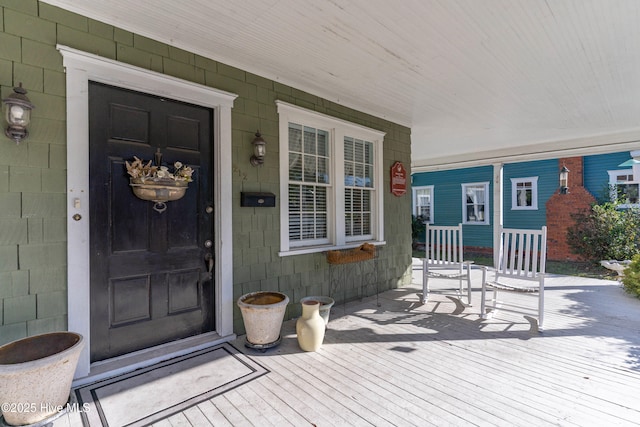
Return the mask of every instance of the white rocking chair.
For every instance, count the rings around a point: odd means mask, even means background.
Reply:
[[[426,256],[423,260],[423,293],[422,302],[427,303],[430,291],[431,293],[429,278],[446,279],[453,279],[459,282],[456,291],[457,297],[462,298],[463,294],[463,282],[466,281],[466,296],[467,304],[471,306],[471,290],[470,267],[471,261],[463,261],[463,246],[462,223],[455,226],[432,226],[427,223],[426,230]]]
[[[544,320],[544,284],[546,261],[547,235],[547,229],[544,225],[540,230],[518,229],[501,229],[501,235],[497,268],[493,277],[489,278],[488,268],[483,268],[481,305],[480,312],[483,319],[492,316],[500,306],[501,310],[514,312],[527,313],[537,312],[538,331],[542,331]],[[538,299],[537,309],[511,303],[507,304],[497,300],[499,291],[514,292],[533,296]],[[493,295],[487,304],[486,293],[493,289]],[[491,309],[487,314],[487,305]]]

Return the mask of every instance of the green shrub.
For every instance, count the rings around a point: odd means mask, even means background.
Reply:
[[[574,215],[575,224],[568,229],[567,242],[574,253],[581,256],[585,259],[595,262],[602,260],[623,260],[630,259],[640,252],[640,215],[637,209],[618,209],[617,205],[612,203],[593,204],[591,211]]]
[[[632,259],[631,263],[624,271],[624,276],[622,280],[623,285],[625,290],[629,293],[640,299],[640,254],[636,254]]]
[[[415,249],[416,243],[420,242],[424,240],[425,236],[426,227],[424,218],[422,216],[418,216],[412,215],[412,242]]]

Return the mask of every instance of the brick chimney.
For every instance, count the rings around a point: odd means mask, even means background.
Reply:
[[[559,188],[546,203],[547,245],[547,256],[548,260],[567,261],[573,261],[581,259],[578,255],[572,253],[567,243],[567,231],[574,223],[573,215],[580,212],[588,212],[595,199],[583,186],[583,157],[571,157],[569,158],[562,158],[558,160],[558,176],[563,166],[569,168],[568,189],[568,194],[560,194]]]

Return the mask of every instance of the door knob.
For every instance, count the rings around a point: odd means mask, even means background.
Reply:
[[[207,267],[207,271],[205,274],[207,280],[208,280],[212,279],[212,275],[214,264],[214,258],[212,254],[210,253],[206,253],[205,256],[205,262]]]
[[[211,248],[213,245],[212,241],[210,240],[206,240],[204,243],[205,248]]]

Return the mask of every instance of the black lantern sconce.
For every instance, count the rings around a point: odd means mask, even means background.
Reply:
[[[30,121],[31,112],[35,107],[26,96],[27,92],[22,86],[21,82],[18,87],[13,87],[14,93],[1,101],[6,107],[5,116],[8,126],[5,132],[6,136],[14,140],[18,144],[28,136],[28,132],[27,127]]]
[[[564,164],[559,174],[560,190],[560,194],[565,194],[569,193],[568,188],[568,176],[570,171]]]
[[[252,142],[253,148],[253,154],[250,159],[251,166],[256,166],[264,164],[264,158],[266,154],[266,141],[262,137],[259,130],[255,133],[255,137]]]

